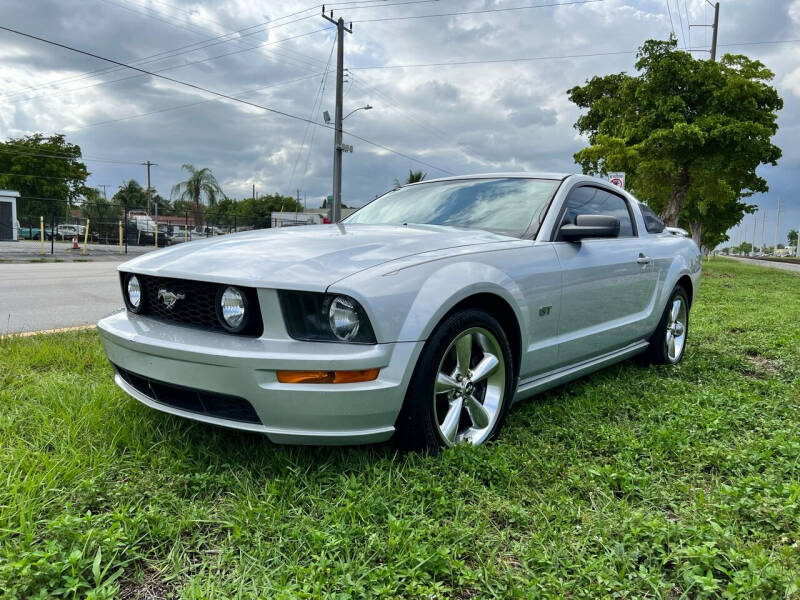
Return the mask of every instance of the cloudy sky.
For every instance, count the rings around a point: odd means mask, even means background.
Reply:
[[[695,57],[708,56],[711,29],[687,25],[711,23],[713,11],[705,0],[366,0],[328,4],[355,27],[345,45],[345,113],[368,103],[375,109],[357,112],[345,121],[344,129],[377,145],[346,135],[356,152],[344,156],[343,201],[358,206],[390,187],[395,176],[402,179],[410,169],[421,169],[430,176],[491,171],[575,171],[572,155],[585,144],[572,127],[579,113],[568,101],[564,91],[596,74],[633,70],[634,50],[647,38],[665,38],[674,30],[681,47],[696,48]],[[301,193],[312,207],[330,192],[333,134],[330,130],[125,69],[92,58],[0,31],[0,139],[37,132],[61,132],[81,146],[91,172],[90,185],[107,184],[110,196],[125,179],[145,180],[144,160],[154,161],[153,184],[163,196],[181,177],[181,163],[210,167],[230,197],[248,197],[254,183],[258,192]],[[3,0],[1,24],[319,123],[324,109],[333,113],[335,85],[332,25],[320,17],[320,6],[285,0]],[[778,166],[761,169],[772,191],[753,200],[762,207],[757,230],[760,241],[761,217],[766,211],[767,243],[773,243],[778,199],[783,199],[779,237],[800,224],[799,172],[800,158],[800,0],[722,0],[719,38],[720,52],[744,53],[761,60],[777,74],[774,82],[785,101],[776,142],[785,153]],[[753,216],[747,216],[744,225],[752,238]]]

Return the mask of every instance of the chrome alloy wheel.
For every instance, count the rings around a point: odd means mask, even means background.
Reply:
[[[668,357],[671,362],[676,362],[681,356],[685,345],[687,330],[687,306],[682,296],[676,295],[673,300],[667,321],[665,337]]]
[[[476,327],[465,330],[459,334],[447,348],[439,365],[433,398],[435,420],[442,440],[449,446],[459,443],[480,444],[489,437],[500,414],[504,399],[506,371],[501,346],[493,334],[484,328]]]

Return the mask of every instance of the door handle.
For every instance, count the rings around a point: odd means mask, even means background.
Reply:
[[[638,258],[636,262],[639,264],[644,265],[648,264],[653,260],[648,256],[647,256],[642,253],[640,253]]]

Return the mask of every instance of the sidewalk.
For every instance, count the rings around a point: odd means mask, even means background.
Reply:
[[[82,254],[82,243],[79,250],[73,250],[71,242],[53,241],[53,254],[51,254],[51,241],[45,240],[44,246],[44,255],[41,254],[41,245],[39,241],[24,240],[19,242],[7,241],[0,242],[0,262],[7,263],[48,262],[124,261],[155,249],[151,246],[129,246],[127,255],[119,253],[119,245],[88,244],[86,255]]]

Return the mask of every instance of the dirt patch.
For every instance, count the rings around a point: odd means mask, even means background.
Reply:
[[[173,583],[164,579],[161,574],[152,569],[147,569],[139,580],[123,582],[118,593],[121,600],[159,600],[179,597],[177,591]]]
[[[734,277],[732,274],[728,273],[723,273],[717,274],[711,273],[707,273],[703,272],[702,277],[707,278],[711,278],[730,279]]]
[[[768,358],[761,355],[751,355],[746,357],[747,362],[755,368],[746,370],[746,374],[757,379],[763,379],[767,376],[773,376],[778,374],[782,369],[782,365],[780,361]]]

